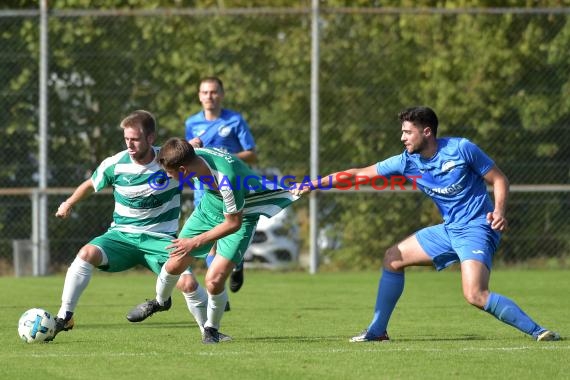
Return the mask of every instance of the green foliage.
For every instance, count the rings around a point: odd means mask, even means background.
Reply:
[[[397,114],[402,108],[420,104],[432,106],[441,118],[440,135],[460,135],[470,138],[488,152],[514,183],[569,183],[570,133],[570,25],[567,13],[535,14],[503,13],[444,13],[416,12],[418,7],[465,8],[511,6],[531,8],[559,6],[557,1],[528,2],[524,1],[374,1],[373,7],[404,7],[405,13],[374,13],[369,1],[323,3],[320,19],[319,171],[324,174],[351,167],[365,166],[402,151]],[[62,0],[50,2],[49,35],[49,187],[74,187],[88,176],[101,160],[123,148],[118,122],[135,108],[149,109],[159,117],[159,143],[171,136],[182,136],[184,119],[198,110],[197,83],[205,75],[220,75],[226,84],[226,106],[243,113],[257,139],[260,167],[277,167],[284,173],[299,176],[309,174],[310,126],[311,19],[309,1],[218,1]],[[0,182],[7,187],[33,186],[37,184],[39,43],[37,16],[0,18],[1,67],[0,74],[1,138],[3,142]],[[433,224],[441,220],[429,205],[420,218],[414,216],[418,201],[405,201],[391,194],[385,197],[364,197],[356,215],[351,200],[339,195],[329,201],[338,211],[333,222],[344,235],[338,265],[377,263],[383,250],[422,224]],[[173,8],[220,10],[240,7],[293,7],[297,12],[242,14],[218,12],[178,14],[66,15],[63,10],[100,9],[135,10]],[[21,9],[37,9],[37,2],[21,0],[7,3]],[[568,253],[568,242],[555,237],[552,249]],[[511,251],[524,251],[526,246],[509,240],[502,247]],[[105,213],[96,225],[104,225],[110,216]],[[339,7],[351,7],[352,12],[334,12]],[[328,215],[322,224],[332,223]]]

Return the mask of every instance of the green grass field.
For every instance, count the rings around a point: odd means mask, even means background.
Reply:
[[[137,303],[154,296],[154,277],[151,273],[133,272],[112,275],[96,273],[77,307],[75,330],[59,334],[54,342],[46,344],[25,344],[17,337],[17,321],[22,312],[33,307],[42,307],[55,314],[58,310],[63,276],[39,278],[0,278],[2,292],[0,350],[0,379],[237,379],[489,379],[570,379],[570,341],[537,343],[525,335],[467,304],[462,297],[459,272],[450,270],[439,273],[428,271],[412,271],[407,274],[405,291],[393,315],[389,330],[393,342],[354,344],[347,340],[366,326],[371,319],[379,272],[318,274],[257,272],[246,270],[246,283],[239,293],[230,295],[232,310],[224,316],[222,331],[234,337],[232,342],[215,345],[202,345],[199,330],[190,316],[180,292],[173,295],[174,305],[170,311],[158,314],[139,324],[130,324],[125,318],[126,312]],[[570,271],[529,271],[513,270],[493,272],[492,289],[513,299],[536,320],[566,337],[570,336]]]

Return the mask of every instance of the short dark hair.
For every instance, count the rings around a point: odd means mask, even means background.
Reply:
[[[157,161],[162,168],[169,170],[175,170],[182,166],[189,163],[197,157],[193,147],[185,140],[181,138],[169,138],[162,146],[157,156]]]
[[[400,112],[398,116],[400,123],[407,121],[421,128],[430,127],[435,138],[436,134],[437,136],[438,120],[437,115],[431,108],[423,106],[414,107],[408,108]]]
[[[207,82],[212,82],[217,83],[218,86],[221,92],[224,93],[224,86],[222,81],[219,77],[215,76],[209,76],[201,79],[199,84],[198,91],[201,84]]]
[[[136,110],[122,120],[120,124],[121,128],[134,127],[141,127],[143,132],[144,136],[148,136],[155,133],[156,129],[156,120],[154,116],[150,112],[143,110]]]

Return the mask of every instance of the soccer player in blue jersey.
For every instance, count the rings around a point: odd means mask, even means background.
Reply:
[[[418,188],[435,202],[443,218],[443,223],[421,229],[388,249],[385,254],[373,318],[369,326],[360,334],[351,338],[350,342],[388,341],[387,324],[404,288],[405,268],[409,266],[432,265],[439,271],[454,263],[460,261],[463,293],[467,302],[540,341],[561,340],[560,335],[538,324],[510,299],[488,289],[493,255],[497,249],[501,235],[507,229],[507,220],[505,216],[509,187],[508,179],[490,158],[477,146],[465,138],[437,138],[438,119],[434,111],[427,107],[414,107],[402,111],[399,115],[402,133],[401,138],[405,148],[403,153],[367,167],[352,169],[332,174],[321,181],[320,186],[325,187],[350,180],[354,183],[371,183],[374,177],[404,176],[415,179]],[[311,191],[311,186],[292,190],[297,195]],[[486,190],[486,184],[493,186],[494,203]],[[320,184],[313,180],[313,188]]]
[[[255,150],[256,145],[248,124],[240,113],[227,109],[221,108],[225,93],[222,80],[218,77],[207,77],[200,80],[198,94],[203,110],[190,116],[185,122],[186,140],[195,148],[205,147],[210,148],[216,148],[236,156],[250,165],[255,164],[257,158]],[[230,290],[237,293],[243,284],[244,278],[242,262],[236,266],[230,277]],[[194,192],[194,204],[196,208],[204,193],[203,189],[198,188]],[[214,246],[207,260],[209,266],[214,257],[216,247]]]
[[[255,164],[257,158],[255,151],[255,142],[249,126],[241,114],[231,110],[222,108],[222,103],[225,95],[223,83],[219,77],[206,77],[200,81],[198,94],[203,110],[188,117],[185,123],[185,135],[188,142],[196,148],[203,147],[216,148],[235,155],[250,165]]]
[[[60,205],[56,213],[56,217],[65,218],[69,217],[74,206],[89,195],[112,186],[115,203],[112,224],[105,233],[94,238],[80,249],[67,271],[62,294],[62,303],[56,318],[55,334],[72,329],[74,325],[73,316],[80,297],[90,281],[95,268],[108,272],[120,272],[139,265],[143,266],[158,274],[169,256],[166,248],[177,235],[180,212],[180,198],[181,190],[177,181],[166,182],[166,174],[162,170],[156,160],[159,148],[153,146],[156,135],[156,120],[150,112],[139,110],[124,118],[120,124],[127,149],[105,159],[98,167],[91,177],[80,185],[69,198]],[[205,313],[207,300],[206,291],[198,283],[190,270],[186,269],[181,277],[185,279],[176,285],[183,292],[188,308],[202,331],[206,318]],[[172,306],[170,299],[162,305],[155,303],[148,303],[146,313],[139,315],[129,313],[126,318],[133,322],[139,322],[155,312],[167,310]],[[231,339],[222,334],[221,341]]]

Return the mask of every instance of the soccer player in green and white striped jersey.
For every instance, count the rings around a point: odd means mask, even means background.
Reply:
[[[181,188],[176,181],[169,181],[156,160],[159,149],[154,147],[156,123],[152,113],[140,110],[132,113],[121,122],[127,149],[104,160],[95,171],[91,178],[82,183],[67,200],[60,205],[56,213],[56,217],[67,218],[71,213],[72,207],[94,191],[97,192],[107,187],[112,187],[115,203],[112,224],[104,234],[93,239],[80,249],[67,271],[62,294],[62,304],[56,318],[56,334],[73,328],[73,315],[80,297],[90,281],[94,268],[109,272],[120,272],[140,264],[158,274],[169,256],[166,248],[176,236],[180,212],[180,200]],[[196,295],[205,293],[187,266],[184,270],[184,277],[191,280],[178,287],[184,294],[189,309],[202,329],[205,321],[205,306]],[[172,304],[170,300],[155,311],[168,310]]]
[[[213,244],[217,241],[217,253],[205,276],[205,286],[208,294],[207,305],[207,320],[204,325],[203,343],[217,343],[222,340],[218,331],[228,297],[225,288],[225,282],[235,266],[241,262],[246,251],[251,242],[260,215],[273,216],[292,203],[297,197],[273,183],[267,182],[237,158],[220,150],[204,148],[195,150],[186,140],[178,138],[171,138],[162,146],[157,159],[171,178],[177,178],[181,185],[194,187],[200,182],[205,185],[206,191],[200,203],[183,226],[178,238],[167,248],[171,250],[169,259],[162,268],[156,283],[157,297],[147,303],[157,302],[162,306],[171,296],[172,291],[180,276],[196,257],[205,259]],[[145,303],[138,306],[145,309]]]

